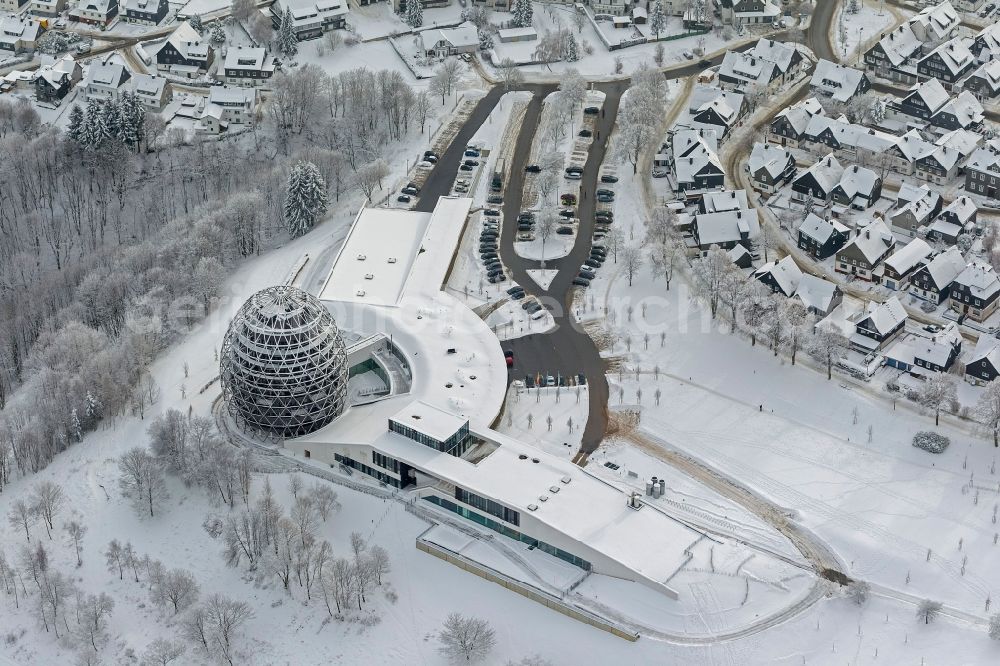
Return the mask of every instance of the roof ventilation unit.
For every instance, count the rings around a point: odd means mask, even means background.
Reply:
[[[530,504],[527,506],[528,510],[533,512],[537,510],[538,509],[538,505],[534,504]]]

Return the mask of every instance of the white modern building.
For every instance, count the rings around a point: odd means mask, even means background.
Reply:
[[[365,362],[385,384],[382,392],[348,386],[353,405],[336,420],[310,434],[283,442],[288,453],[317,463],[348,468],[373,477],[434,510],[456,514],[494,531],[590,571],[639,582],[672,598],[678,598],[669,581],[690,559],[689,549],[704,536],[642,501],[642,497],[605,481],[567,461],[493,430],[491,426],[502,410],[509,376],[500,343],[487,324],[464,304],[442,289],[469,216],[471,198],[441,197],[433,213],[371,208],[360,211],[318,296],[331,311],[340,330],[353,332],[356,341],[347,351],[353,381],[360,379]],[[362,351],[376,346],[381,352],[369,356]]]

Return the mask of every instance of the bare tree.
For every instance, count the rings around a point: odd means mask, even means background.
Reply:
[[[726,252],[717,246],[712,246],[706,255],[694,263],[693,270],[695,277],[708,297],[711,315],[714,319],[717,314],[723,283],[731,268],[731,262]]]
[[[135,447],[122,455],[119,459],[119,467],[120,473],[119,484],[124,494],[130,497],[138,511],[145,506],[152,518],[155,514],[155,508],[158,503],[166,499],[168,495],[162,468],[158,462],[144,449]]]
[[[9,524],[16,529],[23,529],[26,536],[26,540],[30,542],[30,527],[37,521],[37,515],[32,506],[28,505],[24,500],[18,499],[13,504],[11,509],[7,515]]]
[[[253,617],[252,609],[247,603],[234,600],[220,594],[214,594],[205,601],[205,608],[207,620],[215,647],[230,666],[234,666],[233,644],[239,629],[246,621]]]
[[[994,380],[988,384],[981,394],[973,412],[976,420],[992,435],[994,446],[998,447],[998,436],[1000,436],[1000,382]]]
[[[168,572],[159,582],[159,589],[155,595],[159,600],[170,605],[175,615],[197,602],[200,590],[196,580],[190,572],[182,569],[175,569]]]
[[[94,650],[99,650],[99,644],[103,644],[106,637],[109,619],[115,605],[113,599],[107,594],[103,592],[97,595],[88,595],[83,599],[82,608],[77,609],[81,627]]]
[[[328,484],[318,482],[313,485],[310,496],[315,507],[322,521],[325,523],[330,514],[340,511],[340,505],[337,498],[337,495]]]
[[[470,617],[465,617],[457,613],[450,613],[439,636],[441,644],[440,651],[451,661],[457,663],[465,663],[484,660],[495,645],[495,632],[486,620]]]
[[[864,606],[867,602],[870,596],[870,586],[865,581],[853,581],[848,587],[847,593],[850,599],[858,606]]]
[[[500,78],[500,82],[505,91],[509,91],[522,85],[524,80],[523,73],[519,70],[516,62],[508,57],[501,60],[497,67]]]
[[[109,544],[105,552],[106,563],[108,570],[112,573],[117,569],[120,579],[123,580],[125,563],[122,546],[117,539],[113,539]]]
[[[800,301],[792,300],[787,303],[784,312],[786,320],[786,334],[785,338],[787,347],[791,354],[791,364],[795,365],[797,352],[802,349],[812,327],[812,321],[804,305]]]
[[[51,540],[51,532],[54,528],[54,520],[66,500],[62,489],[59,485],[49,481],[38,482],[34,489],[31,500],[35,511],[42,519],[48,535]]]
[[[940,411],[948,406],[957,399],[957,385],[954,377],[941,373],[935,373],[924,382],[919,392],[919,401],[921,405],[931,410],[935,417],[935,426],[939,425]]]
[[[940,613],[943,607],[940,601],[939,602],[926,599],[919,603],[916,613],[918,619],[923,620],[925,624],[928,624],[936,618]]]
[[[807,348],[812,356],[825,365],[829,381],[832,377],[832,366],[841,359],[846,352],[848,345],[848,341],[840,332],[825,328],[816,331],[815,335],[810,339]]]
[[[82,566],[82,561],[81,554],[83,538],[87,531],[87,527],[81,523],[75,520],[71,520],[64,525],[68,540],[74,548],[77,560],[77,567]]]
[[[143,666],[167,666],[182,657],[186,651],[186,647],[178,642],[167,639],[158,638],[149,645],[143,656]]]
[[[369,557],[373,573],[375,574],[377,584],[382,585],[382,577],[390,572],[390,561],[388,553],[384,548],[378,545],[373,545],[370,550]]]
[[[634,278],[642,266],[643,262],[643,255],[640,249],[634,245],[628,245],[623,252],[623,266],[631,288]]]

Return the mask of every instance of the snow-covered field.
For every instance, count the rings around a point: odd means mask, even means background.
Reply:
[[[895,18],[880,0],[859,0],[857,13],[853,14],[845,10],[847,3],[842,3],[835,18],[835,24],[831,28],[837,53],[844,62],[849,62],[862,55],[857,52],[859,47],[878,37],[888,27],[895,23]]]

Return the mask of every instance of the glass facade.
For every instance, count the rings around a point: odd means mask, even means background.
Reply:
[[[378,466],[385,469],[390,470],[398,474],[400,471],[400,465],[398,460],[375,451],[372,453],[373,459],[373,463]]]
[[[461,502],[486,512],[491,515],[499,518],[514,525],[519,525],[519,513],[501,504],[479,496],[460,487],[456,487],[455,494],[455,499]]]
[[[389,430],[436,450],[447,453],[456,457],[461,457],[473,446],[474,442],[469,432],[468,422],[464,423],[458,431],[444,441],[440,441],[411,427],[389,419]]]
[[[335,454],[335,459],[338,463],[373,477],[386,484],[398,488],[400,487],[400,481],[397,479],[383,472],[341,454]]]
[[[510,538],[527,544],[587,571],[592,569],[591,563],[581,558],[561,549],[523,534],[505,525],[464,507],[460,506],[449,500],[432,495],[423,498],[430,502]]]

